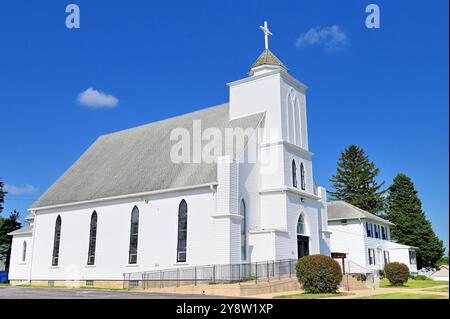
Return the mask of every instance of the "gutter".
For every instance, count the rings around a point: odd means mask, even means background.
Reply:
[[[137,197],[141,197],[153,195],[169,193],[173,192],[189,190],[209,187],[212,191],[214,186],[218,184],[217,182],[211,182],[213,183],[202,184],[182,187],[159,190],[146,192],[131,194],[114,196],[95,199],[89,200],[79,201],[56,205],[43,206],[34,208],[29,208],[28,211],[34,211],[50,209],[66,207],[78,205],[96,203],[106,201],[117,200]]]

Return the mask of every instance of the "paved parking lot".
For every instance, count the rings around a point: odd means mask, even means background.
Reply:
[[[175,294],[150,293],[142,292],[115,291],[103,290],[93,290],[54,288],[40,288],[18,287],[0,287],[0,299],[208,299],[226,298],[228,297],[207,296],[197,295]]]

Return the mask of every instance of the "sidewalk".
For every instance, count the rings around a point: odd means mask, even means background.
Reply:
[[[372,289],[372,288],[356,290],[348,291],[341,291],[345,293],[350,293],[353,295],[324,298],[320,299],[354,299],[362,297],[366,297],[380,294],[395,293],[417,293],[437,295],[449,298],[449,292],[442,292],[430,291],[430,289],[434,289],[448,287],[448,285],[443,285],[426,288],[380,288]],[[290,291],[281,293],[261,294],[262,295],[246,296],[252,298],[271,299],[276,296],[302,293],[303,291],[297,290],[299,291]]]
[[[437,295],[449,298],[449,292],[442,292],[428,291],[431,289],[443,288],[449,286],[444,285],[440,286],[436,286],[428,288],[386,288],[366,289],[350,291],[354,295],[348,296],[334,297],[325,299],[353,299],[362,297],[366,297],[380,294],[395,293],[415,293],[428,294]]]

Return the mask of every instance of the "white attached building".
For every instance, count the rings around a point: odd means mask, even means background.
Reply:
[[[449,281],[449,266],[447,265],[442,265],[437,269],[430,275],[431,279],[435,280],[436,281]]]
[[[229,103],[130,129],[101,136],[41,197],[30,209],[32,216],[30,226],[13,233],[13,247],[10,271],[11,282],[30,281],[34,285],[67,280],[94,281],[96,286],[120,286],[124,273],[164,269],[190,265],[231,264],[290,259],[309,254],[330,254],[327,220],[326,190],[314,184],[312,163],[313,153],[309,151],[306,111],[306,86],[289,74],[286,67],[266,48],[252,66],[248,77],[228,84],[230,92]],[[204,131],[210,127],[223,135],[227,129],[241,128],[253,130],[244,143],[215,155],[214,162],[206,162],[198,158],[195,151],[205,146]],[[181,129],[190,139],[187,162],[174,163],[171,152],[176,143],[172,140],[174,129]],[[248,160],[253,151],[257,160]],[[197,131],[199,122],[202,130],[199,136]]]
[[[388,221],[373,214],[367,212],[344,201],[334,201],[328,203],[328,225],[331,232],[331,248],[332,252],[343,253],[347,254],[345,264],[346,272],[351,273],[359,273],[379,270],[383,269],[385,264],[389,262],[400,262],[406,264],[414,275],[417,273],[416,259],[416,247],[408,246],[393,242],[390,235],[390,227],[394,225]]]

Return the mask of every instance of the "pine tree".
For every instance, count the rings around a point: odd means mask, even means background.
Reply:
[[[388,190],[386,213],[386,218],[395,224],[391,232],[392,238],[403,244],[418,247],[417,252],[417,263],[418,269],[426,268],[434,268],[439,260],[443,256],[445,249],[443,243],[436,235],[433,230],[431,225],[422,209],[422,205],[412,180],[405,174],[399,173],[394,179],[392,184]]]
[[[6,194],[5,190],[4,192],[3,189],[4,185],[0,177],[0,214],[2,213],[3,209],[4,198]]]
[[[379,170],[372,161],[370,162],[364,150],[355,145],[351,145],[341,153],[341,156],[337,164],[337,172],[330,180],[335,191],[330,193],[333,200],[343,200],[362,209],[371,213],[378,213],[384,209],[384,191],[380,190],[384,183],[384,181],[378,184],[375,178],[379,175]]]

